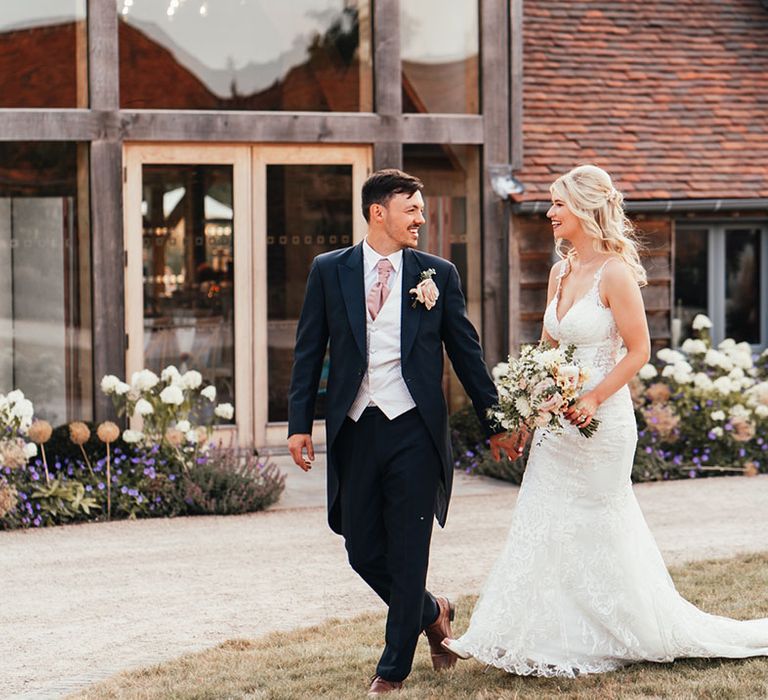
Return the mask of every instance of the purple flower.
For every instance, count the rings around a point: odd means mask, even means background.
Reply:
[[[697,473],[696,470],[692,469],[688,472],[689,478],[695,478],[697,477]]]

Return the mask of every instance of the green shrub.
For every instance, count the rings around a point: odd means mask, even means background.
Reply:
[[[203,514],[232,515],[262,510],[277,502],[285,487],[285,476],[280,473],[275,464],[259,458],[252,450],[219,446],[210,449],[205,458],[190,468],[184,479],[184,498],[187,513],[192,515]]]

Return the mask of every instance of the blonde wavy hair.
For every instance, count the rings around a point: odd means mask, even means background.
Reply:
[[[624,201],[623,195],[613,185],[611,178],[607,172],[595,165],[582,165],[561,176],[549,188],[553,198],[564,201],[570,210],[580,219],[584,232],[593,239],[593,247],[596,252],[616,255],[628,265],[640,286],[647,285],[647,275],[639,256],[640,245],[634,226],[625,214],[623,205]],[[561,238],[556,245],[556,251],[559,257],[572,263],[576,253],[574,249],[564,250],[564,242]]]

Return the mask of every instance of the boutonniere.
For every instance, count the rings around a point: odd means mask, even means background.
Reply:
[[[409,293],[414,295],[414,300],[412,306],[415,309],[418,302],[423,303],[428,311],[434,307],[439,296],[439,291],[436,284],[432,278],[436,273],[435,269],[430,268],[421,272],[419,278],[420,280],[416,287],[409,290]]]

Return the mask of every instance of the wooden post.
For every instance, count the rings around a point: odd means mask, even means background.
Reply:
[[[402,168],[402,139],[400,132],[402,117],[402,93],[400,27],[400,0],[374,0],[373,39],[375,78],[375,110],[382,120],[386,137],[376,136],[374,140],[374,169],[380,169],[386,167]]]
[[[93,359],[94,417],[97,422],[115,416],[111,401],[98,389],[102,375],[110,373],[125,377],[125,333],[124,260],[122,202],[122,143],[117,129],[92,142],[90,154],[90,182],[92,237]],[[89,44],[89,78],[91,111],[96,112],[117,112],[119,108],[119,67],[117,10],[113,0],[88,0]]]
[[[484,124],[484,165],[510,162],[509,141],[509,18],[507,12],[507,3],[501,0],[481,0],[480,7],[481,46],[482,50],[481,67],[482,108]],[[482,336],[487,364],[491,366],[507,358],[509,338],[507,270],[508,253],[507,240],[509,210],[507,205],[492,190],[486,169],[483,175],[483,262],[484,298]]]

